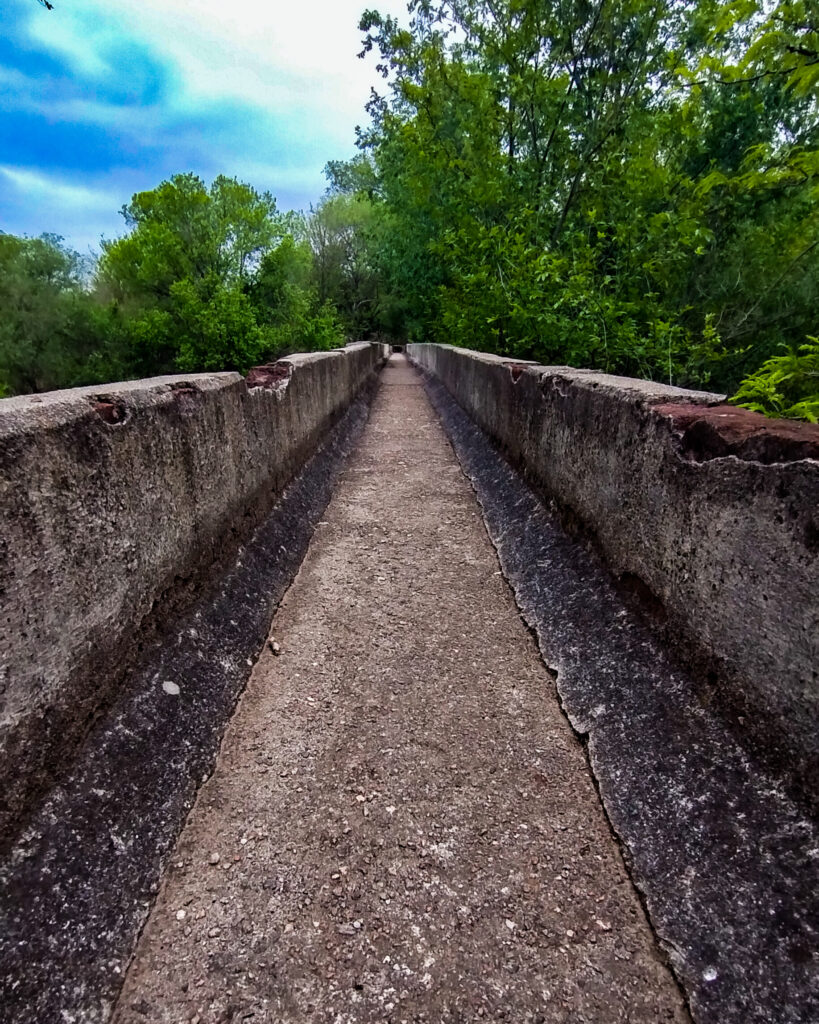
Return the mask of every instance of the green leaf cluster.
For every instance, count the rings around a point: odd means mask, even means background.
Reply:
[[[95,302],[87,287],[92,266],[78,254],[65,246],[61,238],[51,235],[31,239],[0,233],[0,396],[35,391],[42,391],[85,382],[90,368],[110,368],[116,374],[122,367],[107,311]]]
[[[741,406],[771,416],[809,420],[814,423],[819,422],[819,339],[810,336],[807,344],[767,360],[759,369],[744,380],[732,400]]]

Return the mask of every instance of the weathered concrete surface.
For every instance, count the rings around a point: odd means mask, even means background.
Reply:
[[[264,386],[248,388],[237,373],[164,378],[0,400],[0,838],[0,848],[8,844],[21,813],[62,767],[98,712],[114,694],[124,664],[176,606],[187,604],[216,567],[224,566],[302,466],[332,422],[345,409],[383,360],[383,345],[358,344],[336,352],[293,356],[279,364],[279,378],[250,381]]]
[[[584,738],[600,792],[612,824],[625,845],[630,872],[643,895],[653,925],[690,999],[692,1014],[697,1024],[812,1024],[819,1019],[819,870],[819,832],[784,790],[753,763],[722,721],[702,700],[694,681],[669,655],[659,633],[637,611],[594,553],[567,535],[557,514],[542,503],[436,378],[427,379],[429,393],[481,502],[485,521],[526,623],[535,631],[546,663],[555,669],[561,702],[578,734]]]
[[[408,355],[440,379],[459,403],[565,517],[593,539],[616,576],[646,599],[655,615],[667,617],[666,636],[696,668],[704,700],[711,700],[754,755],[789,781],[793,792],[815,810],[819,807],[819,588],[819,428],[806,424],[776,424],[750,412],[724,407],[722,397],[568,368],[517,364],[496,357],[440,345],[409,345]]]
[[[226,736],[215,773],[199,794],[117,1006],[116,1024],[240,1021],[262,1024],[400,1022],[450,1024],[501,1019],[518,1024],[686,1021],[687,1015],[672,977],[662,962],[599,803],[583,752],[558,706],[552,680],[518,614],[481,522],[479,509],[415,375],[398,359],[387,368],[367,427],[272,628],[283,653],[263,652]]]
[[[314,527],[326,507],[338,472],[367,419],[367,397],[361,394],[352,405],[219,580],[204,589],[189,611],[145,650],[121,686],[112,706],[88,737],[68,776],[51,792],[0,869],[0,1020],[5,1024],[84,1024],[106,1020],[174,843],[200,783],[212,769],[221,734],[265,638],[276,606],[299,567]]]

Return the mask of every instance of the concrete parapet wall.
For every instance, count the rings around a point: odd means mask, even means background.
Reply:
[[[714,700],[747,744],[815,806],[819,745],[816,726],[819,713],[819,427],[770,419],[723,404],[725,397],[564,367],[543,367],[442,345],[408,345],[408,357],[443,382],[455,399],[566,518],[590,536],[613,572],[646,601],[672,641],[699,670],[704,701]]]
[[[116,689],[127,657],[200,589],[267,513],[328,430],[384,362],[386,346],[362,343],[331,352],[297,355],[251,372],[247,382],[235,373],[174,376],[0,400],[0,836],[9,834],[32,795],[43,788]]]

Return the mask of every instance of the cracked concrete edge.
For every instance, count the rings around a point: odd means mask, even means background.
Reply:
[[[533,638],[545,666],[554,679],[557,702],[583,752],[589,776],[602,809],[611,839],[620,853],[656,944],[658,958],[669,968],[688,1016],[692,1017],[689,993],[682,981],[680,973],[680,951],[670,939],[658,933],[648,907],[646,894],[635,878],[634,864],[630,849],[616,829],[603,796],[594,760],[590,751],[588,730],[573,717],[565,700],[561,686],[559,661],[549,661],[548,649],[541,641],[534,614],[521,605],[519,592],[510,581],[509,573],[512,569],[505,545],[505,530],[498,531],[498,523],[490,524],[492,502],[486,487],[481,485],[479,474],[466,468],[468,448],[479,449],[482,445],[474,432],[470,441],[463,430],[458,430],[452,408],[453,398],[443,391],[429,372],[420,368],[426,391],[457,457],[464,477],[473,491],[480,508],[483,522],[504,577],[512,592],[521,621]]]
[[[565,523],[594,542],[612,572],[664,623],[666,641],[692,666],[703,697],[717,707],[732,732],[814,814],[819,813],[819,735],[815,727],[819,705],[819,426],[767,420],[758,414],[723,405],[721,396],[568,368],[517,365],[503,359],[446,345],[408,345],[408,356],[442,381],[447,390],[542,495],[557,505]]]
[[[560,704],[584,745],[600,797],[657,937],[670,962],[697,1024],[808,1024],[819,1017],[819,993],[815,972],[819,902],[815,885],[816,829],[778,783],[759,769],[718,718],[699,700],[694,682],[666,650],[660,636],[623,597],[596,554],[565,534],[556,515],[541,502],[436,378],[424,373],[427,390],[482,508],[485,523],[525,623],[534,631],[545,662],[556,675]]]
[[[7,849],[39,798],[64,772],[93,722],[117,696],[123,665],[228,564],[341,414],[385,360],[383,345],[359,343],[337,351],[292,356],[276,366],[286,369],[286,387],[255,386],[234,373],[179,375],[0,400],[0,833],[0,850]]]
[[[128,674],[109,713],[94,727],[70,772],[45,798],[0,869],[0,1006],[4,1024],[37,1024],[57,1020],[101,1024],[109,1017],[137,941],[159,888],[159,881],[200,785],[212,770],[224,730],[264,642],[275,610],[299,569],[315,527],[330,500],[334,485],[368,418],[375,380],[358,396],[244,547],[231,566],[169,630],[162,641],[151,644]]]

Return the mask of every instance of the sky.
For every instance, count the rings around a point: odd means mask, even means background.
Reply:
[[[0,0],[0,230],[17,234],[57,233],[81,253],[98,250],[101,237],[114,238],[125,231],[119,211],[135,192],[150,189],[174,173],[193,170],[208,182],[221,172],[273,193],[280,209],[303,209],[319,198],[327,183],[321,171],[328,160],[350,157],[355,151],[355,126],[368,123],[364,108],[371,86],[380,84],[373,56],[360,61],[361,35],[357,26],[362,10],[369,6],[406,20],[406,0],[244,0],[54,0],[51,12],[33,0]]]

